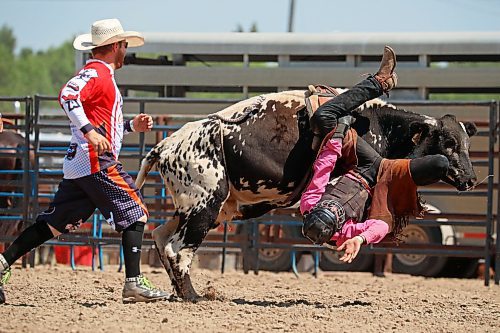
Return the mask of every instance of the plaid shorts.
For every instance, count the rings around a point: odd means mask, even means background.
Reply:
[[[66,233],[77,228],[91,216],[97,207],[111,227],[117,231],[122,231],[148,213],[145,203],[131,176],[123,170],[121,164],[116,164],[91,175],[75,179],[63,179],[48,209],[38,215],[37,221],[44,221],[48,224],[62,233]]]

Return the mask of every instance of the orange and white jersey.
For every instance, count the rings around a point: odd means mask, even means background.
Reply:
[[[113,68],[101,60],[89,60],[79,73],[67,82],[60,91],[59,98],[59,103],[69,117],[72,134],[71,142],[63,164],[64,179],[74,179],[90,175],[117,163],[124,133],[131,132],[129,121],[124,123],[122,109],[123,100],[115,81]],[[108,139],[112,147],[112,151],[99,156],[83,135],[93,129]]]

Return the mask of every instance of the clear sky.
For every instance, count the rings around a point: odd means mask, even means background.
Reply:
[[[233,32],[239,24],[247,31],[255,21],[260,32],[287,32],[290,0],[89,0],[0,0],[0,25],[7,25],[12,28],[17,39],[17,50],[23,47],[29,47],[35,50],[43,50],[51,46],[57,46],[66,40],[72,40],[77,34],[90,32],[91,23],[99,19],[115,17],[120,19],[125,30],[136,30],[142,32]],[[295,0],[294,32],[364,32],[475,31],[500,31],[500,0],[304,0]]]

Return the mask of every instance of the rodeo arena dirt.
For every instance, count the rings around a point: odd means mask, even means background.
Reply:
[[[87,269],[72,271],[69,267],[59,265],[55,267],[38,267],[28,270],[17,267],[13,270],[12,282],[8,288],[8,303],[0,307],[2,322],[1,332],[138,332],[171,332],[266,332],[271,331],[294,332],[325,332],[334,330],[338,332],[461,332],[465,329],[474,332],[498,332],[500,328],[500,294],[497,287],[485,288],[481,280],[418,277],[390,273],[384,278],[375,277],[370,273],[324,272],[317,278],[303,272],[298,279],[291,272],[274,273],[261,271],[258,275],[244,274],[240,271],[230,271],[223,274],[215,270],[192,269],[195,288],[213,300],[196,303],[176,301],[165,301],[142,304],[121,304],[123,275],[110,266],[105,272],[93,272]],[[169,291],[170,284],[162,270],[153,270],[145,268],[145,272],[156,286]]]
[[[308,44],[302,37],[261,37],[243,33],[229,43],[212,35],[184,36],[180,44],[176,35],[156,36],[155,41],[128,56],[116,79],[123,96],[124,119],[143,113],[153,115],[153,131],[124,137],[120,160],[140,188],[150,214],[145,229],[142,248],[130,251],[141,258],[141,272],[159,289],[168,293],[170,297],[150,302],[124,302],[124,263],[132,264],[121,236],[131,225],[118,234],[113,219],[96,210],[88,220],[59,225],[60,230],[38,217],[53,199],[62,178],[62,165],[77,155],[77,144],[67,145],[71,137],[66,113],[54,109],[56,96],[0,97],[4,129],[0,136],[0,280],[0,291],[5,291],[5,303],[0,305],[0,332],[355,332],[500,332],[500,243],[497,236],[499,228],[500,121],[498,101],[440,101],[440,94],[457,94],[466,90],[499,93],[498,48],[500,37],[484,33],[473,39],[435,35],[439,48],[417,36],[381,36],[402,56],[397,65],[405,77],[391,93],[391,103],[377,97],[354,110],[357,120],[351,128],[382,156],[396,159],[417,158],[435,154],[444,155],[446,176],[439,182],[418,189],[430,209],[424,217],[406,219],[401,238],[385,238],[380,244],[366,244],[352,264],[341,263],[334,244],[316,245],[302,235],[303,218],[297,206],[316,156],[310,119],[315,111],[344,90],[309,83],[328,81],[335,76],[337,86],[352,87],[360,73],[375,72],[384,46],[351,33],[347,47],[342,36]],[[51,236],[55,230],[63,233],[14,262],[6,262],[6,250],[22,231],[32,227]],[[82,107],[71,92],[81,90],[94,73],[94,68],[76,75],[77,86],[67,85],[69,111]],[[458,66],[440,67],[437,74],[428,67],[436,63],[468,61],[468,56],[483,63],[482,70],[472,72]],[[124,123],[128,131],[146,132],[148,116],[140,115],[141,121]],[[79,49],[75,57],[79,69],[90,56],[87,49]],[[158,93],[158,97],[134,97],[133,90]],[[223,95],[215,99],[192,98],[206,92]],[[142,235],[139,213],[131,226]],[[128,48],[122,40],[115,42],[117,51]],[[339,50],[334,58],[329,52],[333,44]],[[131,48],[141,45],[140,38],[127,45]],[[464,45],[459,55],[455,43]],[[361,236],[358,246],[369,242]],[[157,56],[162,47],[167,55]],[[239,61],[242,68],[232,66]]]

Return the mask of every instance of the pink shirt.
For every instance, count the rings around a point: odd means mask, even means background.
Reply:
[[[347,240],[359,235],[363,236],[368,244],[380,242],[389,232],[389,228],[388,224],[381,220],[371,219],[365,221],[361,223],[357,223],[350,219],[344,223],[343,227],[341,232],[336,232],[331,239],[332,240],[336,241],[336,245],[339,246],[343,244]]]
[[[318,203],[325,191],[326,186],[337,161],[341,156],[342,142],[338,139],[330,139],[323,147],[321,151],[313,165],[313,178],[306,189],[301,196],[300,209],[302,214],[309,211]],[[363,236],[368,244],[380,242],[387,234],[389,230],[388,224],[381,220],[371,219],[361,223],[357,223],[351,219],[344,223],[341,232],[336,232],[331,239],[336,241],[338,247],[347,240],[358,235]]]
[[[325,191],[326,186],[330,178],[330,174],[333,170],[337,161],[341,156],[342,142],[338,139],[329,139],[323,147],[313,165],[313,178],[304,192],[301,197],[300,206],[300,210],[303,215],[315,206]]]

